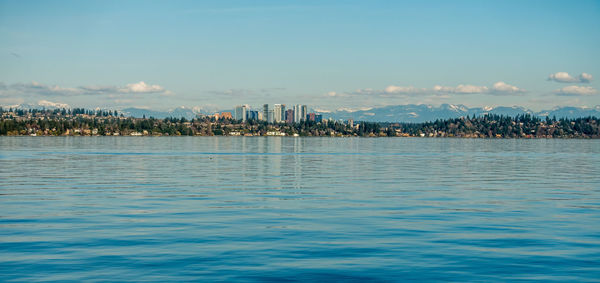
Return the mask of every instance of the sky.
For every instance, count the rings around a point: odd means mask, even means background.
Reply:
[[[265,103],[304,104],[319,110],[351,109],[404,104],[461,104],[471,107],[494,106],[521,106],[535,110],[549,109],[558,106],[600,106],[600,1],[237,1],[0,1],[0,105],[31,104],[120,109],[134,107],[164,110],[181,106],[207,110],[230,109],[239,104],[261,105]]]

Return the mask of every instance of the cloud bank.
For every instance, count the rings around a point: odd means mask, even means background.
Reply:
[[[440,96],[458,94],[478,94],[501,95],[517,95],[527,92],[523,89],[500,81],[493,84],[491,87],[466,84],[460,84],[457,86],[446,86],[436,85],[431,88],[418,88],[411,86],[403,86],[391,85],[381,90],[372,89],[368,88],[364,89],[358,89],[352,92],[346,92],[342,93],[333,91],[328,92],[325,96],[334,97],[363,96],[401,96],[424,95],[435,95]]]
[[[592,75],[587,73],[583,73],[576,77],[571,76],[571,75],[566,72],[556,72],[558,73],[550,74],[547,80],[552,81],[564,83],[590,83],[592,79]]]
[[[588,86],[568,86],[563,88],[555,90],[554,92],[556,95],[565,96],[586,96],[598,94],[598,91],[592,87]]]
[[[124,86],[83,86],[72,88],[55,85],[48,85],[36,82],[26,83],[19,83],[8,85],[0,83],[0,96],[8,97],[13,96],[26,96],[30,95],[49,96],[68,96],[91,95],[108,95],[131,94],[154,94],[169,95],[173,93],[158,85],[153,85],[140,81],[141,82],[128,84]]]

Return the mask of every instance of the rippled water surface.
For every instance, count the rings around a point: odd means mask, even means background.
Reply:
[[[122,281],[280,281],[284,280],[317,281],[390,281],[413,280],[495,281],[522,280],[591,281],[600,279],[600,141],[587,140],[497,140],[390,138],[355,138],[163,137],[159,138],[125,137],[0,137],[0,281],[70,281],[93,280]]]

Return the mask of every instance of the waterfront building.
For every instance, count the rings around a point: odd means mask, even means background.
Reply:
[[[278,131],[267,131],[266,134],[268,136],[285,136],[286,134],[282,132]]]

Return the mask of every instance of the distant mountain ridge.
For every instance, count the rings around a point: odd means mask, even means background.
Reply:
[[[158,111],[149,109],[135,108],[125,108],[120,111],[123,115],[133,117],[140,118],[144,117],[148,118],[152,117],[160,119],[171,117],[181,118],[182,117],[189,119],[195,118],[199,114],[204,114],[199,111],[195,111],[194,109],[183,107],[179,107],[168,111]]]
[[[342,119],[343,120],[352,119],[356,121],[383,122],[420,122],[433,121],[439,119],[457,118],[467,116],[477,116],[489,114],[494,114],[514,117],[517,115],[529,114],[541,117],[574,118],[593,116],[600,117],[600,105],[592,108],[574,107],[557,107],[551,110],[545,110],[536,112],[526,108],[517,106],[509,107],[502,106],[496,107],[478,107],[470,108],[463,105],[442,104],[438,107],[423,104],[419,105],[409,104],[407,105],[397,105],[373,108],[366,110],[359,110],[355,111],[343,110],[326,113],[322,113],[324,118]]]

